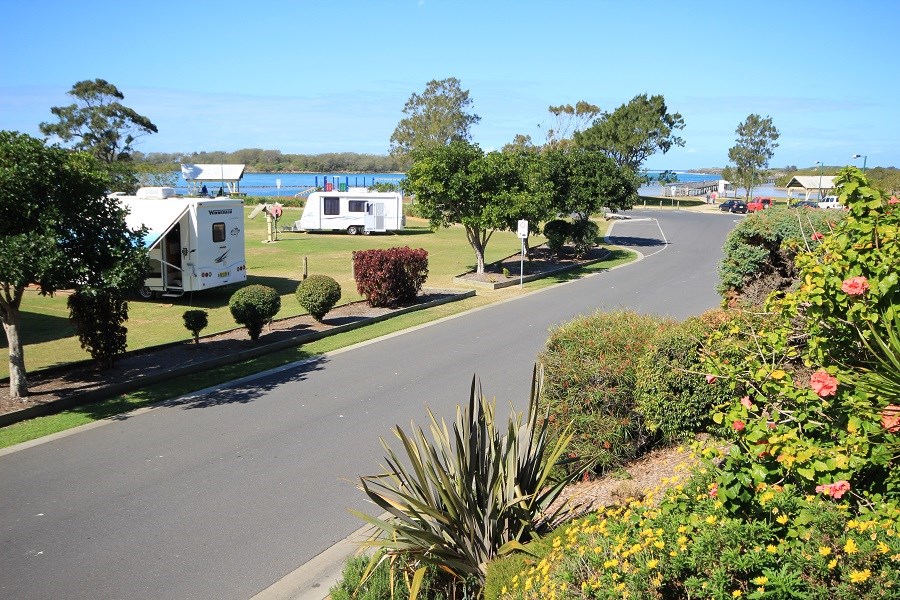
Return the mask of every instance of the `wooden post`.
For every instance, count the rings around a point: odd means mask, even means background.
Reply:
[[[303,259],[303,267],[302,280],[305,280],[308,276],[308,257],[304,256]]]

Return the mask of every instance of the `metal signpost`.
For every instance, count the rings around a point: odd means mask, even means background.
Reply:
[[[518,225],[517,234],[521,241],[520,264],[520,288],[524,287],[523,286],[524,261],[525,247],[525,240],[528,236],[528,220],[519,220]]]

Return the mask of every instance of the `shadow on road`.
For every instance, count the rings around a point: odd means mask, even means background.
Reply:
[[[642,247],[663,246],[667,244],[664,240],[657,238],[631,237],[632,236],[613,236],[609,238],[609,242],[618,245],[636,247]]]
[[[185,409],[198,409],[230,404],[246,404],[287,383],[294,383],[303,381],[311,373],[322,369],[327,361],[327,357],[321,356],[306,362],[300,366],[269,377],[265,377],[234,388],[225,388],[199,396],[190,396],[176,399],[166,402],[165,406],[181,407]]]

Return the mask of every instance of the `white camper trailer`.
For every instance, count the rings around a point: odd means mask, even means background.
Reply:
[[[284,231],[345,231],[350,234],[392,231],[403,230],[405,223],[401,194],[370,192],[364,188],[351,188],[345,192],[338,191],[316,192],[309,195],[301,219],[295,222],[293,227]]]
[[[217,199],[185,198],[175,197],[174,188],[141,188],[135,196],[118,196],[118,200],[130,211],[125,220],[130,228],[137,229],[144,225],[148,231],[143,241],[149,253],[149,274],[141,291],[142,297],[149,298],[157,294],[169,297],[181,295],[185,292],[204,290],[246,280],[243,201],[229,198]]]

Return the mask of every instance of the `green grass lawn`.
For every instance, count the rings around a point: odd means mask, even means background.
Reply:
[[[432,288],[459,288],[452,280],[454,276],[475,269],[475,257],[462,228],[457,226],[432,232],[424,220],[408,217],[406,229],[397,234],[363,236],[317,233],[280,233],[278,243],[265,244],[265,218],[245,219],[248,283],[260,283],[274,287],[282,295],[282,307],[276,319],[304,313],[293,294],[302,276],[304,256],[307,260],[309,274],[326,274],[336,279],[342,287],[341,304],[359,300],[351,270],[353,250],[402,246],[427,249],[429,255],[429,276],[425,286]],[[180,298],[145,301],[137,298],[129,303],[128,348],[132,350],[189,338],[190,334],[183,326],[182,313],[189,308],[203,308],[209,312],[209,326],[201,333],[208,334],[236,328],[227,306],[228,299],[237,287],[225,287],[187,295]],[[68,321],[65,291],[49,298],[27,290],[22,305],[22,324],[20,334],[24,342],[25,367],[30,372],[51,366],[90,358],[81,348]],[[513,232],[495,232],[487,247],[486,262],[493,262],[520,251],[520,241]],[[8,352],[5,336],[0,339],[0,377],[8,377]],[[302,209],[287,207],[282,222],[287,224],[299,219]],[[540,237],[532,237],[530,243],[535,246],[544,240]],[[600,220],[601,232],[605,232],[606,223]]]

